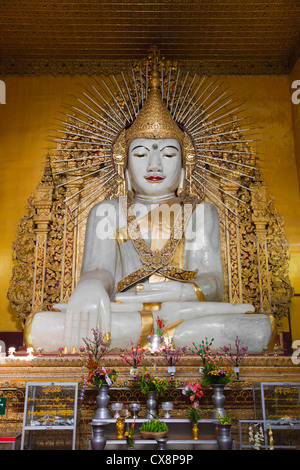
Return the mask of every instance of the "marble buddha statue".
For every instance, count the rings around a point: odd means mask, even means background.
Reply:
[[[229,343],[233,344],[237,335],[249,353],[261,353],[268,345],[272,332],[270,320],[265,314],[255,314],[253,305],[222,302],[223,290],[223,281],[218,213],[214,205],[205,201],[201,201],[185,192],[185,157],[182,146],[184,131],[178,127],[161,98],[154,75],[149,97],[134,122],[126,131],[127,156],[126,173],[128,192],[126,196],[96,204],[89,213],[86,230],[81,276],[67,304],[57,304],[54,312],[38,312],[27,321],[27,335],[34,347],[42,346],[45,352],[54,351],[63,346],[69,347],[84,345],[82,339],[91,335],[92,328],[98,328],[112,348],[129,347],[131,341],[141,340],[141,346],[147,346],[147,336],[155,331],[156,317],[163,318],[165,325],[164,335],[173,338],[177,347],[200,343],[205,337],[214,338],[213,347],[217,349]]]

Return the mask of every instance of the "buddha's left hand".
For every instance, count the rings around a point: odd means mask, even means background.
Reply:
[[[143,289],[139,283],[140,288],[121,293],[116,294],[115,300],[119,301],[128,302],[135,302],[133,301],[146,302],[180,301],[197,301],[197,296],[193,284],[186,282],[181,282],[170,280],[171,281],[148,283],[143,284]]]

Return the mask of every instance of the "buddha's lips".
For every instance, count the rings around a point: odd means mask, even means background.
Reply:
[[[145,177],[146,180],[150,182],[160,182],[164,180],[165,178],[166,177],[156,176],[148,176],[150,177]]]

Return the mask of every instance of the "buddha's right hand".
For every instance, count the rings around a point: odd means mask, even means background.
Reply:
[[[87,324],[86,328],[90,330],[93,328],[98,328],[109,343],[109,337],[111,329],[110,327],[111,323],[111,309],[109,296],[103,283],[100,279],[84,279],[80,281],[70,297],[67,307],[67,315],[75,312],[80,318],[78,323],[82,323],[83,318]]]

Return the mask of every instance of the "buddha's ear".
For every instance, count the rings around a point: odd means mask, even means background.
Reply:
[[[185,172],[183,167],[181,170],[181,171],[179,184],[177,190],[177,196],[180,197],[184,195],[185,193]]]
[[[183,167],[181,170],[180,178],[179,182],[178,189],[182,189],[184,188],[185,178],[185,171]]]
[[[128,168],[126,168],[125,172],[125,176],[127,189],[128,191],[132,191],[132,187],[131,182],[129,175]]]

